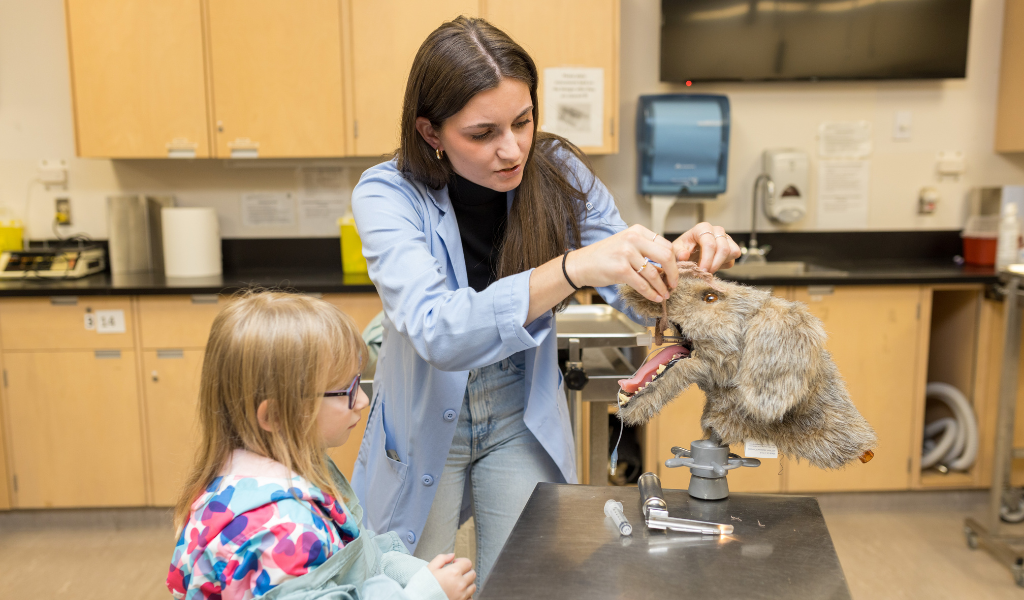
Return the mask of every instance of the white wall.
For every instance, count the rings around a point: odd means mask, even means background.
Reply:
[[[707,218],[732,230],[750,229],[750,189],[759,169],[760,152],[767,147],[799,147],[813,154],[817,126],[823,121],[868,119],[874,124],[874,147],[868,229],[885,230],[959,228],[966,190],[977,185],[1024,184],[1024,155],[997,155],[992,151],[1003,1],[974,0],[967,79],[932,82],[727,84],[683,87],[658,83],[658,36],[660,0],[622,0],[621,127],[620,154],[593,158],[596,169],[615,195],[625,221],[649,223],[649,206],[635,192],[636,161],[634,124],[637,95],[678,91],[724,93],[730,97],[733,117],[728,192],[707,208]],[[254,229],[241,226],[239,200],[246,191],[294,191],[298,186],[294,167],[236,168],[226,161],[110,160],[75,159],[63,3],[59,0],[0,0],[0,206],[20,218],[30,190],[32,206],[30,219],[32,239],[49,238],[54,196],[70,195],[76,231],[106,238],[105,197],[119,193],[175,193],[180,204],[217,206],[225,237],[285,237],[301,235],[297,227]],[[46,190],[34,182],[39,159],[66,159],[70,166],[68,191]],[[936,182],[935,154],[943,149],[964,151],[969,170],[957,181]],[[943,195],[936,214],[924,218],[916,214],[918,189],[935,184]],[[891,141],[892,121],[897,110],[913,111],[913,136],[910,142]],[[679,206],[671,213],[667,231],[683,231],[694,220],[691,208]],[[352,184],[370,161],[351,159],[334,162],[346,167]],[[813,203],[808,217],[792,229],[814,230],[816,217]]]
[[[872,156],[868,224],[870,230],[957,229],[962,226],[965,195],[972,186],[1024,184],[1024,155],[1000,155],[993,152],[995,112],[1002,33],[1002,0],[973,0],[966,80],[876,82],[703,84],[690,87],[658,83],[660,0],[622,0],[621,105],[622,136],[619,155],[594,159],[600,176],[616,197],[625,221],[649,224],[651,208],[636,192],[635,114],[639,94],[683,92],[727,94],[731,102],[732,124],[727,192],[716,201],[706,204],[706,218],[731,230],[750,230],[751,190],[759,170],[762,150],[774,147],[792,147],[805,150],[812,157],[810,190],[815,191],[817,128],[822,121],[872,121],[874,149]],[[937,179],[935,165],[936,153],[948,150],[964,151],[968,170],[958,181]],[[918,190],[927,185],[938,187],[942,198],[935,214],[928,216],[917,216]],[[894,142],[891,137],[895,113],[904,109],[912,112],[913,130],[910,142]],[[694,223],[692,207],[676,205],[670,213],[666,231],[681,232]],[[816,230],[817,215],[813,201],[807,216],[790,230]],[[770,230],[765,218],[758,218],[759,229]]]

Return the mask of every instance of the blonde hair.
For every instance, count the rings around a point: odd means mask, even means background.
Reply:
[[[242,292],[214,319],[205,354],[201,378],[198,419],[201,436],[191,471],[175,507],[174,522],[179,535],[189,518],[192,504],[221,472],[235,449],[244,449],[277,461],[335,498],[344,501],[332,479],[316,421],[323,395],[331,385],[353,378],[365,366],[368,351],[351,319],[329,302],[298,294],[252,290]],[[261,428],[257,418],[258,406],[268,399],[266,418],[276,427],[272,433]]]

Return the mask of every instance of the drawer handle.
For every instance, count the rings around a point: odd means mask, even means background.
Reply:
[[[97,359],[121,359],[121,350],[94,350],[94,357]]]
[[[157,359],[183,359],[183,349],[157,349]]]
[[[78,296],[51,296],[50,301],[52,306],[73,306],[77,305],[78,301]]]
[[[834,294],[834,286],[830,285],[820,285],[818,286],[808,286],[808,294],[811,296],[819,296],[830,295]]]
[[[217,304],[219,300],[219,294],[193,294],[191,297],[192,304],[200,305],[205,304]]]

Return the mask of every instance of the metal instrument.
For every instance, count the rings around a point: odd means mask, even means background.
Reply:
[[[653,473],[648,472],[642,475],[638,481],[638,486],[640,493],[640,508],[646,522],[648,529],[670,530],[677,531],[714,535],[731,534],[735,528],[731,525],[687,519],[674,518],[669,516],[667,504],[664,499],[664,494],[658,477]]]

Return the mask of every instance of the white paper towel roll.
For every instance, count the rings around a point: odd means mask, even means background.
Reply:
[[[175,207],[161,209],[165,273],[166,277],[204,277],[222,274],[220,231],[216,213],[213,208],[196,208]]]

